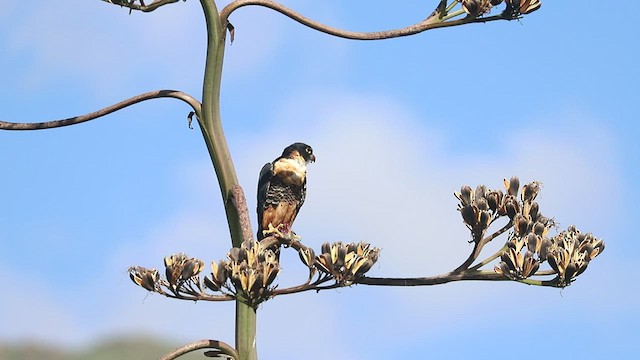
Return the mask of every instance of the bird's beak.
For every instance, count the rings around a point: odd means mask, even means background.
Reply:
[[[315,162],[316,160],[316,156],[313,154],[311,154],[310,157],[310,162]]]

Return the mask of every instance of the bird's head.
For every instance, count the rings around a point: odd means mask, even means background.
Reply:
[[[313,149],[308,145],[303,143],[298,142],[293,144],[292,144],[285,148],[282,154],[282,157],[285,158],[295,159],[306,164],[308,164],[315,161],[317,159],[313,153]]]

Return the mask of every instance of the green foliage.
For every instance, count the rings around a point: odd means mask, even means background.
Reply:
[[[34,360],[38,359],[57,360],[113,360],[113,359],[124,360],[157,359],[179,345],[159,340],[146,338],[128,339],[121,338],[102,342],[88,349],[65,349],[44,344],[38,343],[0,344],[0,359],[5,360]],[[188,360],[203,359],[202,352],[205,350],[184,355],[181,359]]]

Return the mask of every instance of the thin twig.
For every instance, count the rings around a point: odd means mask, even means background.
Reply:
[[[172,360],[190,352],[202,349],[217,349],[226,355],[230,356],[234,359],[239,359],[237,351],[232,347],[224,342],[216,340],[200,340],[184,345],[161,357],[160,360]]]
[[[533,275],[530,276],[546,276],[558,274],[554,270],[550,269],[547,269],[549,270],[540,270],[536,271]]]
[[[494,260],[501,256],[503,252],[507,249],[507,245],[506,244],[501,248],[496,253],[482,261],[475,265],[471,267],[469,267],[469,270],[477,270]]]
[[[273,290],[271,293],[273,297],[280,295],[297,293],[312,290],[318,290],[316,291],[342,287],[342,285],[337,284],[333,284],[328,286],[322,287],[317,287],[320,285],[334,278],[330,277],[321,277],[313,283],[307,283],[300,285],[287,288]]]
[[[151,99],[162,98],[175,98],[183,101],[191,106],[198,120],[200,119],[201,105],[194,97],[180,91],[172,90],[158,90],[141,94],[94,112],[79,116],[58,120],[34,123],[21,123],[0,121],[0,130],[35,130],[48,129],[74,125],[96,119],[137,103]]]
[[[357,32],[344,30],[332,27],[307,18],[302,15],[283,5],[271,0],[236,0],[227,5],[220,13],[220,18],[223,23],[228,23],[228,18],[232,12],[241,7],[252,5],[266,7],[282,14],[308,27],[321,32],[338,37],[356,40],[377,40],[408,36],[423,32],[430,29],[456,26],[469,23],[487,22],[498,20],[512,20],[512,18],[502,14],[494,16],[475,18],[471,16],[467,16],[461,19],[448,21],[444,21],[434,13],[421,22],[400,29],[372,32]]]
[[[192,294],[192,296],[185,296],[181,294],[174,294],[166,292],[163,292],[162,295],[171,298],[183,300],[196,301],[228,301],[235,300],[235,297],[229,294],[215,295],[201,294],[203,293]]]
[[[468,269],[471,264],[477,259],[485,245],[492,240],[505,232],[510,229],[513,225],[512,221],[509,221],[505,226],[488,236],[475,243],[473,251],[465,261],[452,272],[457,273]]]

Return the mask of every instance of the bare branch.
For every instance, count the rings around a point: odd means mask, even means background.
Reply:
[[[212,295],[200,293],[195,293],[190,296],[186,296],[181,293],[177,295],[167,292],[161,293],[169,298],[184,300],[195,301],[228,301],[235,300],[235,297],[227,294],[219,295]]]
[[[469,270],[477,270],[494,260],[501,256],[503,252],[507,249],[508,246],[506,244],[495,253],[491,256],[471,267],[468,267]]]
[[[548,276],[557,274],[554,270],[550,269],[548,270],[539,270],[532,275],[530,276]]]
[[[512,221],[509,221],[505,226],[500,229],[489,236],[485,237],[475,244],[472,252],[469,256],[466,261],[453,271],[453,273],[457,273],[465,270],[469,268],[473,262],[477,259],[485,245],[492,240],[505,232],[510,229],[513,225]],[[501,251],[493,255],[493,259],[489,260],[490,261],[500,256]]]
[[[222,354],[228,355],[234,359],[239,359],[239,356],[236,350],[228,344],[221,341],[215,340],[201,340],[190,343],[178,348],[167,354],[161,357],[160,360],[172,360],[190,352],[202,349],[215,349],[220,350]]]
[[[277,246],[281,246],[290,247],[298,251],[308,248],[295,238],[279,237],[271,235],[259,241],[262,247],[267,248]]]
[[[423,286],[444,284],[455,281],[471,280],[490,281],[514,281],[491,270],[484,271],[475,271],[451,272],[430,277],[412,278],[388,278],[362,277],[355,282],[361,284],[383,286]],[[527,279],[519,280],[519,282],[531,285],[558,287],[558,282],[553,280],[545,281],[539,281]]]
[[[148,5],[145,4],[143,0],[138,1],[141,4],[135,4],[135,0],[101,0],[109,3],[123,7],[129,8],[131,12],[131,10],[136,10],[144,12],[150,12],[164,5],[174,3],[180,0],[157,0]]]
[[[37,130],[55,128],[74,125],[96,119],[122,109],[131,105],[147,100],[159,98],[175,98],[181,100],[190,105],[198,119],[200,119],[201,107],[201,103],[191,96],[182,92],[174,90],[158,90],[138,95],[97,111],[83,115],[59,120],[35,123],[19,123],[0,121],[0,130]]]
[[[357,280],[358,284],[385,286],[413,286],[436,285],[455,281],[468,280],[511,280],[492,271],[466,271],[462,272],[451,272],[444,274],[429,277],[409,278],[389,278],[363,277]]]
[[[337,283],[326,286],[320,287],[318,286],[328,281],[334,279],[330,276],[324,276],[312,283],[306,283],[301,285],[280,289],[276,289],[271,292],[272,298],[279,295],[292,294],[311,290],[315,290],[317,291],[338,288],[345,286]]]
[[[438,7],[429,17],[418,23],[400,29],[372,32],[357,32],[344,30],[332,27],[307,18],[302,15],[283,5],[271,0],[236,0],[227,5],[220,13],[220,18],[223,23],[228,23],[228,18],[232,12],[241,7],[252,5],[260,6],[268,8],[280,13],[308,27],[321,32],[338,37],[356,40],[377,40],[393,38],[414,35],[430,29],[456,26],[469,23],[486,22],[498,20],[513,20],[513,18],[505,14],[495,15],[497,16],[481,17],[467,16],[461,19],[445,21],[447,19],[440,16],[441,14]],[[454,16],[460,15],[463,13],[457,12]]]

